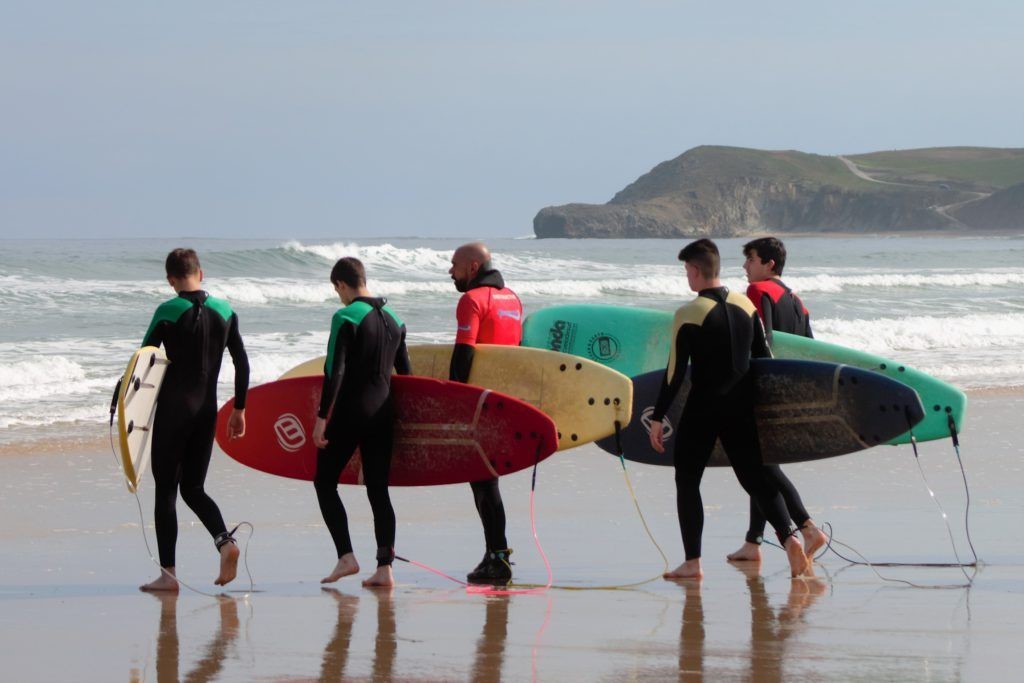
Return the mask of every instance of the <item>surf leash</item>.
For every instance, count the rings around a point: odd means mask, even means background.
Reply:
[[[541,594],[553,587],[553,573],[548,559],[540,542],[536,527],[535,498],[537,475],[543,438],[538,440],[531,480],[530,507],[531,531],[538,551],[545,565],[548,577],[547,583],[543,585],[525,585],[513,588],[504,588],[496,586],[483,584],[471,584],[451,576],[439,570],[422,563],[402,557],[396,554],[395,559],[408,563],[447,579],[464,587],[467,593],[493,596],[508,595]]]
[[[654,537],[647,523],[641,508],[629,475],[624,456],[624,450],[621,443],[621,423],[616,419],[615,424],[615,438],[617,455],[621,466],[625,482],[633,503],[646,534],[663,560],[663,570],[662,574],[643,581],[614,587],[608,587],[608,589],[617,588],[630,588],[646,584],[663,577],[669,571],[669,564],[666,555]]]
[[[948,415],[948,423],[952,440],[963,480],[966,498],[965,515],[965,528],[967,540],[973,556],[973,562],[963,562],[959,554],[949,522],[949,518],[929,482],[920,461],[916,438],[911,428],[910,432],[915,461],[929,495],[936,504],[946,527],[957,562],[953,563],[875,562],[871,562],[861,553],[851,546],[836,540],[830,523],[826,522],[823,526],[827,528],[828,543],[815,559],[820,558],[830,551],[841,559],[853,565],[867,566],[883,581],[901,583],[915,588],[948,589],[971,588],[980,565],[970,534],[969,521],[970,495],[965,469],[962,462],[956,425],[952,415]],[[932,585],[923,585],[901,579],[895,579],[883,576],[877,571],[876,567],[891,567],[957,568],[964,574],[967,584]],[[841,546],[862,559],[857,560],[847,557],[838,551],[834,546]],[[973,568],[974,572],[969,574],[965,568]],[[776,544],[768,542],[771,546]]]
[[[162,575],[168,576],[187,589],[204,596],[214,598],[224,598],[226,592],[243,592],[245,597],[255,592],[254,581],[248,563],[248,547],[255,528],[250,522],[242,521],[228,534],[232,537],[240,527],[247,526],[249,530],[249,536],[243,550],[243,565],[250,582],[250,588],[246,591],[226,591],[216,594],[203,591],[189,584],[176,575],[171,574],[161,565],[152,552],[145,529],[146,524],[140,498],[138,492],[138,486],[132,492],[136,501],[140,522],[140,528],[149,559],[158,567]],[[127,483],[126,477],[120,463],[113,435],[113,423],[117,395],[115,391],[115,402],[112,406],[109,433],[111,451],[118,469]]]
[[[537,477],[541,451],[544,441],[543,436],[538,441],[535,453],[535,461],[532,471],[530,497],[530,510],[531,532],[537,549],[544,563],[547,573],[547,583],[542,586],[526,586],[513,588],[472,584],[467,584],[465,588],[467,593],[490,596],[540,594],[545,592],[553,586],[553,572],[546,554],[540,542],[536,526],[535,500]]]
[[[582,586],[552,585],[551,588],[570,591],[603,590],[607,591],[616,590],[631,590],[663,578],[669,569],[667,557],[652,534],[644,516],[630,479],[624,456],[624,452],[621,443],[621,425],[620,421],[615,421],[615,435],[616,451],[623,473],[626,485],[645,531],[648,537],[657,550],[663,561],[663,572],[647,579],[630,583],[594,586]]]

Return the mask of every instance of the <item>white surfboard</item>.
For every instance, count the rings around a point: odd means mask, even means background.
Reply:
[[[117,411],[120,453],[128,490],[135,493],[150,456],[153,424],[156,412],[157,400],[166,369],[170,362],[161,348],[148,346],[136,350],[127,366],[120,385],[117,400]]]

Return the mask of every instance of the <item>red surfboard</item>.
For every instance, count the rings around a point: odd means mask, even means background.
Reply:
[[[420,486],[469,482],[492,478],[528,468],[553,453],[558,445],[556,425],[547,415],[523,401],[471,385],[413,376],[396,376],[391,379],[396,410],[395,443],[390,472],[390,486]],[[312,481],[315,475],[317,450],[311,439],[320,399],[322,376],[280,380],[254,387],[247,394],[245,436],[230,441],[227,437],[227,421],[235,402],[232,398],[219,410],[216,438],[223,451],[243,465],[275,475]],[[340,476],[340,484],[362,484],[362,462],[357,452]]]

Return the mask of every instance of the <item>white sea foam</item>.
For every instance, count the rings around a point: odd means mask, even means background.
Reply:
[[[396,247],[390,244],[376,245],[360,245],[353,243],[338,242],[329,244],[305,245],[297,241],[289,241],[283,246],[287,250],[303,254],[311,254],[320,258],[327,264],[332,265],[341,257],[354,257],[362,261],[371,275],[374,267],[385,268],[390,271],[407,272],[427,271],[445,273],[450,266],[451,252],[424,247],[406,248]]]
[[[885,273],[850,275],[842,274],[825,274],[788,276],[784,278],[787,285],[799,293],[819,292],[824,293],[837,293],[852,288],[893,289],[904,288],[965,288],[978,287],[982,288],[1013,287],[1024,285],[1024,272],[1017,270],[994,269],[990,271],[958,271],[932,272],[927,274],[913,273]]]
[[[0,402],[23,403],[30,401],[37,401],[57,396],[72,396],[88,394],[107,384],[97,379],[89,379],[84,368],[77,362],[63,356],[41,357],[36,356],[13,362],[0,364]]]
[[[388,274],[397,273],[408,275],[418,274],[427,277],[440,277],[450,285],[447,272],[451,266],[452,251],[424,247],[404,248],[390,244],[376,245],[362,245],[341,242],[321,245],[305,245],[295,240],[284,244],[285,249],[299,253],[316,255],[329,264],[344,256],[356,257],[364,263],[369,277],[374,277],[375,269],[384,269]],[[508,277],[528,278],[538,276],[550,277],[554,275],[569,277],[591,273],[596,274],[618,273],[625,275],[631,270],[622,264],[580,259],[554,258],[542,253],[517,254],[507,253],[494,253],[493,264]],[[649,269],[665,268],[665,266],[644,266]]]
[[[824,340],[882,355],[897,351],[954,350],[973,350],[991,348],[1014,349],[1024,344],[1024,314],[974,314],[955,317],[910,316],[899,318],[880,318],[868,320],[820,319],[813,320],[815,335]]]
[[[107,423],[109,418],[104,406],[97,403],[88,405],[61,405],[58,410],[47,410],[38,408],[32,409],[26,409],[22,407],[16,407],[12,409],[0,409],[0,430],[22,427],[39,427],[82,423],[98,427]],[[90,432],[95,428],[89,426]]]
[[[611,296],[635,295],[677,299],[689,297],[690,293],[683,278],[672,267],[643,267],[644,275],[635,275],[635,269],[607,264],[592,264],[550,259],[539,265],[536,260],[517,257],[503,271],[510,286],[523,296],[592,299]],[[163,281],[80,280],[2,276],[0,280],[0,296],[5,300],[53,310],[79,300],[122,302],[132,297],[158,301],[174,295]],[[881,274],[861,275],[823,274],[787,277],[786,283],[801,294],[831,294],[857,289],[1000,288],[1018,288],[1024,284],[1024,272],[1000,272],[930,273],[926,274]],[[334,301],[336,296],[326,278],[227,277],[206,279],[203,286],[213,294],[240,305],[268,306],[278,304],[304,305]],[[438,262],[439,252],[434,249],[397,250],[414,257],[396,273],[370,269],[368,285],[375,294],[392,297],[404,295],[449,295],[454,291],[447,271],[448,261]],[[745,291],[747,284],[744,278],[729,274],[722,280],[725,285],[737,291]],[[426,256],[414,254],[421,251],[434,251]]]

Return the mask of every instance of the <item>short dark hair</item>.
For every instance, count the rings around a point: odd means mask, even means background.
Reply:
[[[178,248],[171,251],[166,258],[165,263],[165,270],[168,277],[183,278],[198,273],[201,267],[196,251],[190,248]]]
[[[366,282],[365,269],[361,261],[353,257],[343,257],[338,260],[331,271],[330,279],[333,285],[342,282],[351,287],[355,288],[365,286]]]
[[[718,276],[720,272],[720,256],[719,251],[715,243],[709,239],[703,238],[686,245],[679,253],[678,260],[695,265],[703,277],[710,279]]]
[[[775,260],[773,271],[776,275],[782,275],[786,260],[786,250],[783,242],[774,237],[763,237],[751,241],[744,245],[743,252],[744,256],[750,256],[750,252],[755,251],[763,264],[770,260]]]

